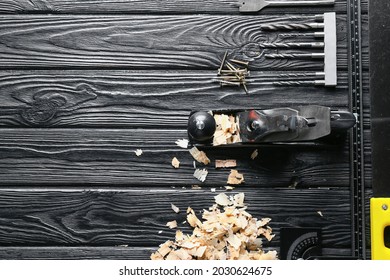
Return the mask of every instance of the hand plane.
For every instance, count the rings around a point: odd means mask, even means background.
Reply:
[[[356,119],[352,113],[345,111],[333,111],[328,107],[313,105],[295,107],[294,108],[286,107],[287,108],[262,109],[233,110],[194,111],[190,114],[187,127],[189,139],[191,144],[215,145],[232,144],[250,144],[263,143],[286,142],[294,142],[315,140],[328,135],[335,131],[344,131],[354,126]]]

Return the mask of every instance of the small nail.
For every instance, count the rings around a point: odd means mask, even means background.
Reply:
[[[234,63],[243,65],[248,66],[249,64],[249,62],[242,61],[234,59],[232,59],[228,60]]]
[[[222,84],[229,85],[239,86],[242,85],[238,82],[232,82],[223,80],[219,82]]]
[[[221,73],[221,71],[225,63],[227,57],[228,51],[225,51],[224,57],[223,57],[220,68],[218,70],[218,75],[222,74]]]

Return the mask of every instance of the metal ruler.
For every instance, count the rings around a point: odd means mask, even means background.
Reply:
[[[365,224],[365,213],[364,209],[365,205],[364,178],[364,161],[363,116],[362,80],[361,45],[361,0],[347,0],[348,21],[349,54],[350,54],[348,66],[349,72],[349,83],[350,109],[355,115],[357,119],[357,123],[352,131],[350,140],[350,149],[352,200],[352,219],[353,223],[352,230],[352,255],[360,259],[366,259]]]

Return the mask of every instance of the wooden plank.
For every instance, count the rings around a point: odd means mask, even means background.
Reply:
[[[261,49],[259,43],[291,42],[308,41],[304,36],[291,39],[281,38],[278,32],[265,32],[260,30],[261,24],[276,22],[313,22],[312,16],[297,15],[273,16],[227,16],[199,15],[177,16],[148,16],[136,15],[126,16],[54,15],[50,16],[34,15],[24,16],[2,15],[0,19],[0,37],[1,69],[30,68],[97,68],[156,69],[217,69],[225,50],[232,52],[232,56],[251,61],[251,70],[314,70],[323,71],[323,60],[313,60],[265,59],[263,53],[276,51]],[[337,56],[339,69],[347,69],[348,56],[347,41],[346,15],[338,15],[337,20],[338,51]],[[362,42],[363,52],[363,65],[368,66],[368,42]],[[363,31],[368,28],[367,17],[364,16]],[[297,52],[297,50],[287,50],[286,52]],[[301,52],[313,51],[309,49]]]
[[[119,1],[111,0],[91,0],[87,1],[77,0],[36,0],[32,1],[18,0],[2,0],[0,4],[0,13],[65,13],[69,14],[78,13],[86,14],[97,13],[137,13],[155,13],[159,14],[164,13],[181,13],[185,14],[189,13],[238,14],[237,0],[204,0],[199,5],[199,1],[191,0],[176,0],[166,1],[150,0],[146,1],[138,0],[123,0]],[[279,8],[268,8],[263,10],[260,14],[276,13],[280,12],[289,13],[317,13],[329,11],[330,7],[319,7],[301,7],[297,9],[287,7]],[[336,0],[333,10],[339,13],[346,13],[346,6],[347,2],[344,0]],[[362,0],[362,9],[365,13],[368,9],[368,0]]]
[[[213,205],[214,196],[224,190],[219,189],[214,193],[207,188],[199,190],[176,188],[144,188],[134,188],[87,190],[64,190],[20,189],[16,191],[2,189],[0,193],[0,246],[75,246],[79,245],[100,246],[114,246],[119,245],[155,247],[169,239],[174,238],[175,231],[164,226],[167,222],[176,219],[180,229],[187,233],[192,232],[187,224],[182,224],[186,215],[185,210],[190,205],[197,213]],[[274,230],[276,237],[268,246],[278,247],[280,227],[320,227],[323,231],[323,246],[331,248],[349,248],[351,244],[350,233],[350,194],[348,189],[285,189],[251,188],[239,187],[237,191],[246,193],[246,202],[249,206],[248,211],[255,217],[269,217],[273,219],[270,225]],[[171,208],[171,202],[182,210],[177,215]],[[323,217],[316,212],[321,210]]]
[[[249,94],[245,94],[244,90],[234,87],[221,87],[217,81],[216,71],[134,71],[112,70],[61,70],[28,70],[23,71],[0,71],[0,127],[87,127],[132,128],[136,127],[149,128],[186,128],[190,110],[205,110],[225,108],[267,108],[315,104],[344,109],[348,108],[348,73],[340,70],[337,88],[291,86],[287,87],[274,86],[272,82],[283,80],[317,79],[308,72],[294,72],[298,75],[303,73],[309,75],[295,78],[285,78],[285,72],[262,72],[252,71],[248,83]],[[368,82],[363,85],[368,88]]]
[[[80,260],[91,259],[114,260],[146,260],[150,259],[150,255],[158,249],[157,247],[150,248],[148,247],[84,247],[78,247],[0,247],[0,259],[11,260],[66,260]],[[345,254],[346,249],[335,249],[334,252],[341,254]]]
[[[200,184],[193,176],[194,169],[193,159],[187,150],[175,146],[175,140],[187,137],[187,130],[104,129],[3,129],[0,132],[0,185],[37,184],[75,184],[80,183],[113,185],[111,184],[148,185],[152,184],[177,185]],[[341,146],[284,146],[260,147],[260,156],[255,160],[249,160],[254,148],[228,149],[219,148],[208,150],[207,153],[211,160],[231,158],[238,160],[238,170],[245,175],[245,186],[286,187],[293,183],[299,187],[322,186],[349,186],[349,154],[348,143],[341,140]],[[208,168],[209,173],[205,185],[213,185],[222,186],[226,184],[229,170],[214,169],[214,165],[206,166],[198,164],[198,168]],[[171,160],[175,155],[181,162],[181,169],[174,169],[171,165]],[[144,151],[143,156],[137,157],[134,152],[138,147]]]
[[[0,247],[0,259],[11,260],[37,260],[41,259],[48,260],[77,260],[92,259],[115,260],[149,260],[152,253],[156,251],[158,247],[99,247]],[[322,252],[324,256],[335,256],[342,257],[351,255],[351,250],[343,248],[322,248]]]

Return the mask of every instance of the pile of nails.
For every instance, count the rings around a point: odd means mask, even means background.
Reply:
[[[249,62],[245,61],[242,61],[234,59],[227,59],[228,53],[226,50],[220,66],[218,70],[218,74],[219,80],[221,86],[239,86],[237,87],[243,86],[246,93],[248,93],[245,77],[250,75],[248,68]]]

